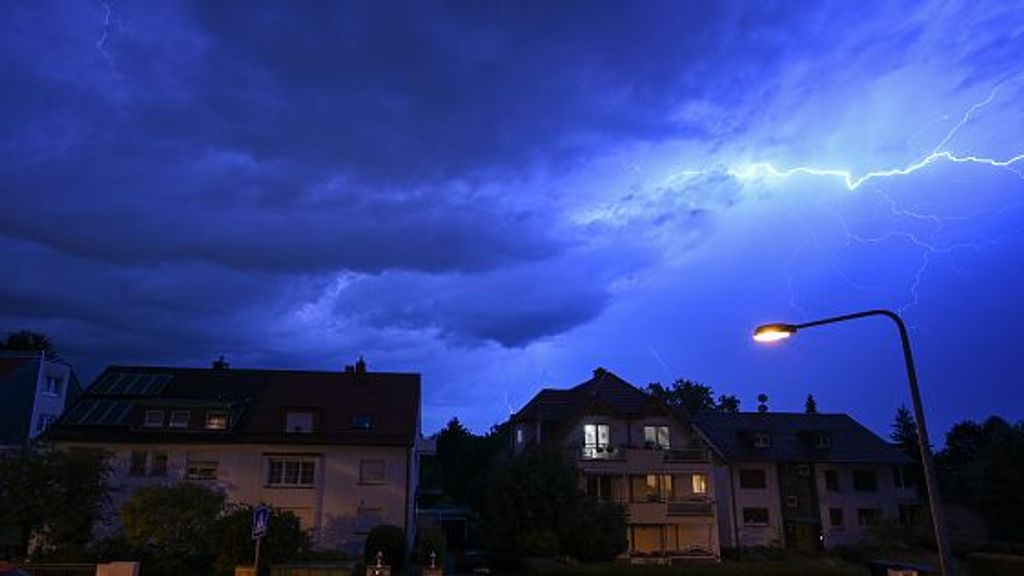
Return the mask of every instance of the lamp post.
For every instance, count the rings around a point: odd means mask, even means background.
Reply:
[[[776,323],[763,325],[756,328],[753,335],[756,341],[766,343],[780,341],[793,335],[799,330],[873,316],[885,316],[895,323],[899,331],[917,427],[920,455],[924,471],[926,489],[932,516],[941,572],[945,576],[952,576],[953,572],[952,559],[942,517],[941,505],[922,403],[920,396],[917,377],[906,326],[900,316],[889,310],[880,309],[849,314],[797,324]]]

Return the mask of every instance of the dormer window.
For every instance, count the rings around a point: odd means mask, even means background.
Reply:
[[[823,433],[816,436],[815,446],[819,449],[830,449],[832,444],[831,439],[831,434]]]
[[[143,426],[146,427],[162,427],[164,423],[164,411],[160,410],[146,410],[144,415]]]
[[[645,447],[652,449],[670,449],[670,435],[668,426],[644,426],[644,431]]]
[[[63,382],[63,378],[56,376],[47,376],[44,383],[43,390],[44,395],[56,397],[61,395],[61,391]]]
[[[174,428],[187,428],[190,420],[190,412],[187,410],[172,410],[170,416],[169,427]]]
[[[770,435],[766,433],[755,433],[752,438],[754,448],[765,449],[770,448],[772,444]]]
[[[205,428],[209,430],[226,430],[228,426],[228,413],[225,411],[212,411],[208,412],[207,411]]]
[[[367,415],[356,415],[352,417],[351,426],[353,429],[366,430],[370,430],[372,427],[372,418]]]
[[[309,411],[287,411],[285,419],[285,432],[291,434],[307,434],[313,432],[314,424],[314,414]]]

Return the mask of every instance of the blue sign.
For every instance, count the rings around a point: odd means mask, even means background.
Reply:
[[[254,509],[253,513],[252,528],[252,536],[253,540],[263,538],[266,534],[268,529],[270,509],[266,506],[260,505]]]

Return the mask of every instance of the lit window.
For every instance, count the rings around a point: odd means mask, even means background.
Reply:
[[[145,412],[143,425],[146,427],[162,427],[164,423],[164,411],[160,410],[146,410]]]
[[[516,430],[516,443],[519,444],[523,444],[524,440],[524,431],[522,427],[517,427]]]
[[[743,508],[743,521],[745,525],[763,526],[769,524],[769,514],[767,508],[756,507],[758,508]]]
[[[314,486],[315,482],[314,472],[316,463],[311,459],[289,458],[279,457],[281,458],[269,458],[267,462],[267,485],[281,487],[309,487]]]
[[[692,492],[695,494],[707,494],[707,474],[695,473],[692,476]]]
[[[190,417],[190,412],[186,410],[172,410],[170,417],[169,426],[173,428],[188,428]]]
[[[665,474],[650,474],[646,475],[632,476],[632,493],[634,502],[645,502],[668,501],[672,499],[674,494],[672,476]]]
[[[644,426],[645,446],[649,448],[670,449],[670,435],[668,426]]]
[[[356,415],[352,417],[351,426],[353,429],[368,430],[372,429],[372,418],[367,415]]]
[[[359,482],[362,484],[382,484],[385,480],[385,465],[383,460],[360,460]]]
[[[285,433],[312,433],[314,424],[314,416],[312,412],[306,411],[290,411],[286,413],[285,424]]]
[[[610,445],[610,427],[606,424],[586,424],[584,427],[584,456],[589,458],[602,457],[611,452]]]
[[[228,423],[228,413],[223,411],[213,411],[207,413],[206,420],[206,428],[212,430],[223,430],[227,429]]]
[[[62,387],[63,379],[55,376],[46,376],[43,388],[43,394],[50,396],[60,396]]]

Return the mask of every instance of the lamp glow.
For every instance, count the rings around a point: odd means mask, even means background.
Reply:
[[[767,343],[776,342],[788,338],[794,334],[797,330],[792,325],[782,324],[768,324],[757,327],[753,335],[755,341],[763,343]]]

